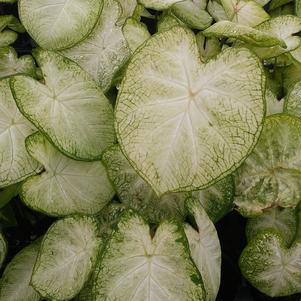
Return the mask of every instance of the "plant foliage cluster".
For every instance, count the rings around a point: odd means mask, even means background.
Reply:
[[[246,280],[260,292],[273,298],[301,293],[301,211],[298,207],[301,195],[301,0],[122,0],[64,0],[57,2],[50,0],[0,0],[18,8],[18,18],[12,15],[0,15],[0,220],[3,228],[9,214],[9,203],[16,195],[29,209],[53,218],[54,222],[45,233],[20,251],[9,263],[5,260],[8,248],[4,231],[0,232],[0,266],[5,262],[5,269],[0,282],[0,301],[78,300],[113,301],[216,301],[221,281],[221,248],[215,224],[230,211],[236,210],[247,219],[246,233],[247,243],[240,257],[239,266]],[[20,56],[14,48],[18,35],[29,35],[34,46],[30,54]],[[155,32],[145,25],[150,22],[155,25]]]

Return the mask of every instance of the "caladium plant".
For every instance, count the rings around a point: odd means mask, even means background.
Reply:
[[[0,270],[0,301],[67,300],[90,301],[200,301],[231,300],[219,295],[223,255],[216,224],[233,209],[246,218],[246,244],[238,263],[245,280],[258,291],[271,298],[295,295],[294,300],[299,300],[301,291],[301,151],[301,24],[300,1],[264,0],[126,0],[74,0],[55,2],[48,0],[0,0],[0,51]],[[41,219],[48,216],[52,223],[41,237],[32,237],[17,254],[13,254],[7,228],[18,222],[13,203],[23,208],[27,207]],[[29,40],[30,48],[22,53],[18,45],[20,38]],[[6,8],[18,10],[18,14],[6,14]]]

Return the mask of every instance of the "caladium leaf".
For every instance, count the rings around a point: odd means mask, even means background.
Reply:
[[[234,197],[234,182],[232,176],[229,176],[224,179],[213,185],[203,190],[195,191],[192,192],[192,196],[205,210],[208,216],[209,216],[213,223],[217,222],[229,212],[231,211],[234,205],[233,203]]]
[[[168,13],[163,13],[160,17],[157,23],[157,32],[159,33],[170,29],[174,26],[180,25],[184,25],[185,24],[181,21],[175,16],[168,11],[166,12]]]
[[[252,0],[247,1],[243,0],[221,0],[222,5],[228,18],[228,20],[239,24],[248,26],[252,27],[256,26],[269,19],[270,17],[265,11],[260,4]]]
[[[39,175],[29,178],[22,186],[20,194],[22,199],[27,206],[50,215],[59,216],[74,214],[94,214],[100,211],[112,198],[114,194],[114,190],[107,176],[105,168],[100,161],[89,162],[77,161],[67,157],[59,152],[56,148],[50,144],[42,134],[38,133],[27,138],[26,143],[27,150],[29,154],[44,166],[45,171]]]
[[[76,64],[70,60],[54,52],[40,49],[34,52],[34,56],[42,70],[44,78],[45,84],[26,76],[21,75],[11,78],[11,85],[16,102],[22,113],[64,153],[72,158],[90,161],[100,159],[103,151],[114,142],[113,113],[112,107],[103,93],[89,75]]]
[[[296,207],[301,199],[301,174],[299,168],[301,161],[300,151],[301,137],[301,119],[284,114],[277,114],[267,117],[262,134],[253,152],[236,172],[236,194],[235,203],[242,214],[246,216],[255,216],[261,214],[265,209],[273,207]]]
[[[163,10],[167,9],[173,5],[174,4],[183,0],[139,0],[139,4],[140,3],[147,8],[149,8],[157,10]]]
[[[125,300],[149,300],[192,301],[199,300],[201,301],[206,299],[206,294],[203,288],[203,284],[202,279],[196,267],[190,258],[187,241],[183,229],[177,223],[166,221],[160,224],[152,238],[149,227],[140,216],[128,210],[121,218],[117,228],[113,233],[111,239],[104,248],[101,258],[98,263],[94,286],[94,300],[118,301]]]
[[[7,266],[0,281],[0,301],[38,301],[42,300],[41,296],[34,289],[30,284],[33,268],[39,251],[40,241],[37,241],[26,247],[17,254]]]
[[[255,237],[259,233],[266,230],[271,229],[276,230],[281,235],[287,246],[289,246],[293,241],[295,237],[297,228],[297,219],[296,210],[288,208],[283,209],[277,208],[273,208],[265,210],[263,214],[257,217],[249,219],[247,223],[246,230],[246,236],[249,241]]]
[[[195,37],[190,30],[180,27],[173,27],[172,29],[153,36],[134,55],[129,65],[121,86],[117,102],[115,123],[119,142],[124,153],[138,173],[149,182],[158,195],[168,192],[203,189],[229,174],[245,159],[256,143],[260,132],[264,111],[264,74],[260,64],[256,57],[246,49],[227,49],[214,59],[205,64],[200,63]]]
[[[1,268],[6,256],[7,252],[7,244],[3,234],[0,231],[0,268]],[[1,301],[1,297],[0,299]]]
[[[126,63],[130,56],[130,50],[124,37],[122,31],[122,25],[118,21],[121,14],[121,8],[118,2],[114,0],[104,1],[103,9],[98,21],[90,35],[85,40],[73,47],[62,52],[63,54],[76,62],[93,77],[95,81],[99,83],[103,90],[106,91],[110,88],[114,76],[119,69]]]
[[[285,99],[284,110],[284,111],[288,113],[296,116],[301,117],[301,81],[298,81],[292,88],[289,92]]]
[[[69,300],[79,293],[84,284],[89,278],[91,271],[95,264],[99,246],[100,240],[97,235],[98,231],[95,219],[85,216],[75,216],[59,220],[52,225],[44,236],[38,256],[34,268],[31,282],[35,289],[44,297],[56,300]]]
[[[0,161],[0,187],[8,186],[19,182],[36,173],[40,170],[40,165],[33,159],[28,154],[25,147],[25,138],[37,130],[32,125],[18,110],[11,92],[8,79],[2,79],[0,82],[0,154],[1,152]]]
[[[265,294],[271,297],[275,297],[286,296],[301,292],[301,263],[300,259],[301,255],[301,241],[296,241],[288,250],[281,236],[276,232],[269,230],[259,234],[250,242],[241,255],[240,260],[240,267],[244,276],[252,285]]]
[[[197,29],[202,30],[208,27],[209,27],[213,20],[209,13],[206,11],[202,4],[203,4],[202,1],[190,0],[186,0],[177,3],[172,6],[171,10],[173,14],[183,22],[189,26],[189,27]]]
[[[284,101],[283,99],[279,100],[277,98],[273,92],[269,89],[267,89],[266,92],[266,104],[267,106],[266,111],[266,115],[269,116],[274,114],[283,113]]]
[[[185,233],[187,237],[192,257],[203,278],[204,286],[207,296],[206,301],[215,301],[219,290],[221,275],[221,249],[217,232],[212,222],[206,212],[198,201],[193,199],[189,199],[186,204],[190,215],[194,217],[198,230],[195,230],[193,227],[186,223],[184,227]]]
[[[213,18],[216,21],[228,20],[228,18],[223,7],[220,3],[220,2],[213,0],[209,0],[208,2],[207,9],[209,13]]]
[[[116,145],[107,150],[104,154],[103,160],[107,168],[108,174],[115,187],[120,200],[123,203],[129,208],[131,208],[137,211],[147,220],[152,223],[158,223],[162,220],[168,218],[174,218],[180,220],[184,220],[186,211],[184,206],[185,200],[189,195],[186,193],[174,193],[163,195],[161,198],[157,197],[154,191],[148,183],[142,178],[139,175],[130,164],[121,151],[118,145]]]
[[[203,32],[199,32],[196,36],[196,40],[198,47],[200,58],[202,62],[206,62],[217,55],[221,52],[221,44],[219,40],[217,38],[213,37],[208,37],[208,38],[203,35]]]
[[[102,5],[102,1],[96,0],[88,0],[84,1],[78,0],[65,0],[55,3],[51,0],[20,0],[18,6],[19,15],[22,23],[25,27],[27,31],[36,42],[42,47],[50,50],[61,49],[70,47],[84,39],[92,30],[99,16]]]
[[[118,24],[124,24],[127,19],[133,16],[133,15],[138,4],[137,5],[137,0],[120,0],[118,1],[121,7],[121,11],[122,11],[120,18],[119,16]]]
[[[14,25],[15,24],[17,19],[12,15],[1,15],[0,18],[0,48],[3,47],[5,47],[13,43],[17,40],[18,36],[18,35],[15,31],[8,29],[10,28],[10,24]]]
[[[133,18],[128,18],[122,30],[125,38],[127,42],[132,53],[134,53],[137,48],[151,36],[145,24],[142,23],[138,21]]]
[[[20,74],[26,74],[32,77],[36,77],[35,64],[33,58],[29,55],[25,55],[18,58],[18,56],[14,48],[10,47],[3,47],[1,48],[0,49],[0,78],[8,77],[13,75]]]
[[[250,44],[255,45],[261,47],[268,47],[278,45],[286,46],[285,45],[284,41],[276,36],[260,31],[249,26],[247,26],[228,21],[219,21],[205,30],[203,34],[208,37],[226,37],[240,40]]]

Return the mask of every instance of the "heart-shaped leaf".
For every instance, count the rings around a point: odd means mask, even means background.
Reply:
[[[114,190],[107,176],[105,168],[100,161],[90,162],[76,161],[65,156],[50,144],[42,134],[38,133],[27,138],[26,143],[26,147],[30,155],[43,165],[46,170],[42,173],[28,179],[22,186],[20,194],[22,199],[27,206],[50,215],[59,216],[74,214],[94,214],[100,211],[112,198],[114,194]]]
[[[54,2],[51,0],[20,0],[18,5],[20,18],[27,31],[40,46],[47,49],[57,49],[68,48],[82,40],[93,28],[96,22],[102,7],[102,1],[96,0],[87,0],[83,1],[79,0],[65,0],[58,2]]]
[[[206,64],[201,64],[194,35],[190,30],[180,27],[173,27],[172,29],[153,36],[134,55],[129,65],[119,93],[116,109],[116,126],[118,138],[123,152],[140,175],[149,182],[158,195],[168,192],[172,192],[205,188],[233,171],[242,162],[252,149],[257,141],[261,128],[264,110],[263,94],[264,76],[260,63],[254,55],[246,49],[227,49]]]
[[[37,241],[21,250],[12,260],[6,267],[0,282],[0,301],[38,301],[42,300],[41,296],[34,289],[30,284],[33,269],[38,253],[40,245],[40,241]]]
[[[301,292],[301,241],[297,241],[288,249],[287,249],[283,240],[277,232],[271,231],[266,231],[259,234],[250,242],[241,255],[239,264],[244,276],[252,285],[265,294],[271,297],[275,297],[286,296]]]
[[[97,235],[98,233],[97,224],[95,220],[89,217],[82,216],[80,217],[71,217],[59,220],[52,225],[48,230],[43,239],[37,260],[35,264],[31,282],[35,289],[44,297],[54,300],[69,300],[79,293],[84,284],[88,279],[96,261],[100,240]]]
[[[32,124],[19,112],[11,92],[8,79],[2,79],[0,82],[0,158],[0,187],[3,187],[11,185],[21,181],[32,175],[37,173],[40,169],[40,165],[33,159],[28,154],[25,147],[25,138],[36,131],[36,130]]]
[[[203,286],[202,279],[197,269],[190,258],[187,241],[184,233],[181,227],[175,223],[166,221],[160,224],[153,237],[151,235],[149,226],[136,214],[130,211],[124,214],[121,219],[116,230],[113,233],[111,239],[104,248],[102,257],[97,266],[97,272],[94,281],[94,300],[99,301],[146,300],[153,301],[157,300],[186,301],[205,300],[206,296]]]
[[[11,86],[18,106],[22,113],[64,153],[72,158],[90,161],[100,159],[103,151],[114,142],[113,114],[112,107],[107,99],[97,85],[88,74],[72,61],[54,52],[39,49],[34,52],[34,56],[40,66],[43,73],[45,84],[23,75],[16,76],[11,79]]]
[[[296,207],[301,199],[301,171],[300,173],[301,158],[300,154],[301,150],[301,119],[284,114],[278,114],[267,117],[262,134],[253,152],[236,172],[235,180],[236,182],[236,194],[235,203],[242,214],[246,216],[253,216],[261,214],[264,209],[280,206],[281,207]]]

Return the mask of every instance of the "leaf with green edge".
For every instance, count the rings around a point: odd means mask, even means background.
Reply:
[[[213,37],[204,37],[203,32],[199,32],[196,36],[196,40],[198,47],[199,52],[201,61],[206,62],[217,55],[221,52],[221,44],[219,40],[217,38]]]
[[[207,37],[225,37],[235,39],[254,45],[261,47],[268,47],[278,45],[286,46],[285,45],[284,41],[276,36],[260,31],[249,26],[243,25],[228,21],[219,21],[208,28],[201,33]]]
[[[271,297],[277,297],[286,296],[301,292],[301,263],[300,259],[301,255],[301,241],[295,241],[290,248],[286,248],[285,244],[282,238],[276,231],[268,230],[259,234],[252,239],[242,253],[239,262],[240,268],[245,278],[257,289],[263,293]]]
[[[124,25],[122,29],[123,34],[127,42],[132,53],[134,53],[137,48],[141,45],[148,39],[152,36],[151,35],[148,30],[146,25],[138,21],[133,18],[128,18]]]
[[[236,191],[235,203],[239,212],[245,216],[251,217],[259,215],[267,208],[275,207],[292,208],[296,207],[301,199],[301,174],[299,168],[301,161],[301,150],[300,146],[301,142],[301,119],[285,114],[276,114],[266,118],[265,124],[259,140],[253,152],[235,173]]]
[[[32,56],[28,55],[24,55],[19,58],[18,57],[17,52],[11,47],[4,47],[0,48],[0,78],[8,77],[13,75],[20,74],[26,74],[32,77],[36,77],[36,67],[33,59]]]
[[[221,279],[221,248],[217,232],[212,222],[200,203],[194,199],[189,199],[186,203],[188,211],[195,221],[198,229],[196,230],[187,223],[183,226],[188,240],[192,258],[201,274],[204,283],[204,287],[207,294],[206,301],[215,301],[218,293]]]
[[[248,26],[252,27],[256,26],[271,18],[261,5],[256,2],[252,0],[221,0],[222,5],[228,18],[228,20],[239,24]]]
[[[19,75],[11,78],[11,87],[18,106],[22,113],[50,140],[65,154],[75,159],[90,161],[101,159],[102,153],[104,149],[113,144],[115,140],[113,124],[113,110],[111,105],[101,90],[89,75],[76,64],[70,60],[54,52],[40,49],[34,51],[34,56],[41,68],[44,78],[44,84],[27,76]]]
[[[31,281],[34,288],[44,297],[56,300],[67,300],[71,299],[77,295],[89,277],[96,262],[98,251],[101,241],[98,235],[98,229],[96,220],[94,218],[85,216],[74,216],[56,221],[48,230],[43,239],[36,263],[35,264]]]
[[[31,177],[24,182],[21,188],[20,195],[24,203],[29,207],[35,210],[54,216],[62,216],[74,214],[94,214],[100,211],[112,198],[114,194],[114,190],[107,176],[105,168],[100,161],[89,162],[77,161],[65,156],[58,151],[55,147],[51,145],[41,133],[37,133],[26,138],[26,147],[29,154],[44,166],[44,171],[38,175]]]
[[[19,183],[8,186],[2,189],[0,189],[0,209],[2,208],[10,202],[11,200],[12,199],[19,194],[20,188],[22,183]]]
[[[112,83],[114,76],[127,61],[130,56],[130,51],[122,32],[122,25],[118,25],[118,20],[121,14],[121,8],[118,2],[114,0],[108,0],[104,2],[103,9],[98,21],[90,35],[83,41],[72,48],[62,51],[62,54],[66,56],[79,64],[82,68],[88,72],[101,87],[105,92],[109,89]]]
[[[5,238],[3,234],[0,231],[0,268],[1,268],[4,261],[6,257],[7,251],[7,243]],[[1,289],[0,291],[1,292]],[[1,297],[1,294],[0,295]],[[1,301],[1,298],[0,299]]]
[[[284,41],[286,47],[277,46],[269,47],[260,47],[250,46],[251,50],[253,50],[261,59],[266,59],[278,56],[284,53],[290,52],[297,49],[301,43],[301,38],[294,35],[301,31],[301,18],[294,16],[284,15],[277,17],[273,18],[257,26],[256,29],[266,34],[271,35],[280,39]]]
[[[210,0],[208,1],[207,10],[208,12],[213,18],[216,22],[224,20],[228,20],[228,18],[223,7],[220,3],[220,2],[214,0]]]
[[[188,244],[182,227],[174,222],[170,221],[165,221],[160,224],[153,237],[151,235],[149,225],[138,215],[132,211],[128,211],[122,216],[117,228],[113,233],[111,239],[104,248],[100,259],[97,266],[97,273],[94,280],[94,300],[99,301],[104,300],[109,301],[113,301],[131,300],[135,301],[146,300],[152,301],[157,300],[180,301],[186,301],[205,300],[206,296],[203,286],[202,279],[197,269],[191,259]]]
[[[37,130],[32,125],[19,111],[16,105],[9,86],[9,79],[2,79],[0,82],[0,188],[6,187],[21,181],[34,174],[40,171],[40,165],[28,155],[25,146],[25,138]]]
[[[158,33],[169,30],[170,29],[174,26],[180,25],[184,25],[185,24],[181,21],[175,16],[168,11],[166,12],[168,13],[163,13],[158,20],[157,25],[157,31]]]
[[[41,296],[34,289],[30,284],[33,269],[38,253],[40,245],[40,241],[38,240],[21,250],[11,261],[6,267],[0,282],[0,301],[38,301],[42,300]]]
[[[201,63],[194,34],[190,30],[180,27],[174,27],[169,30],[151,37],[134,55],[127,69],[117,100],[115,126],[122,151],[135,169],[152,187],[159,196],[168,192],[188,191],[206,188],[232,172],[248,155],[256,143],[261,130],[264,111],[264,75],[260,62],[248,49],[227,49],[206,64]]]
[[[195,29],[202,30],[208,27],[209,27],[213,20],[209,13],[205,10],[205,6],[204,8],[203,5],[202,1],[190,0],[184,0],[186,1],[181,1],[172,5],[171,10],[173,14],[183,22],[190,27]]]
[[[234,184],[233,177],[230,175],[211,186],[203,190],[195,191],[192,192],[192,196],[198,203],[202,205],[210,219],[211,219],[213,223],[216,223],[228,213],[232,210],[234,206],[233,202],[234,198]]]
[[[296,82],[294,85],[290,90],[286,97],[285,96],[284,111],[287,113],[296,116],[301,117],[301,81]]]
[[[295,209],[287,208],[283,209],[279,208],[271,208],[266,210],[259,216],[254,218],[250,218],[247,223],[246,228],[246,232],[247,240],[250,241],[259,233],[266,230],[271,229],[276,230],[281,236],[285,242],[286,246],[290,246],[293,241],[294,241],[297,229],[297,217]]]
[[[55,50],[67,48],[72,46],[84,39],[92,30],[99,16],[102,6],[102,1],[98,0],[87,0],[83,1],[79,0],[64,0],[60,2],[54,2],[51,0],[19,0],[18,7],[19,15],[22,23],[32,38],[43,48],[51,50]]]
[[[104,154],[103,161],[107,168],[108,174],[115,188],[121,202],[126,205],[126,207],[134,209],[148,221],[152,223],[157,223],[167,218],[173,218],[181,221],[185,219],[186,214],[185,205],[185,201],[188,196],[188,193],[174,193],[163,195],[161,198],[157,197],[150,185],[140,177],[122,153],[118,145],[116,145],[108,149]]]
[[[178,2],[182,1],[184,0],[138,0],[144,7],[156,10],[164,10],[169,8],[174,4]]]

